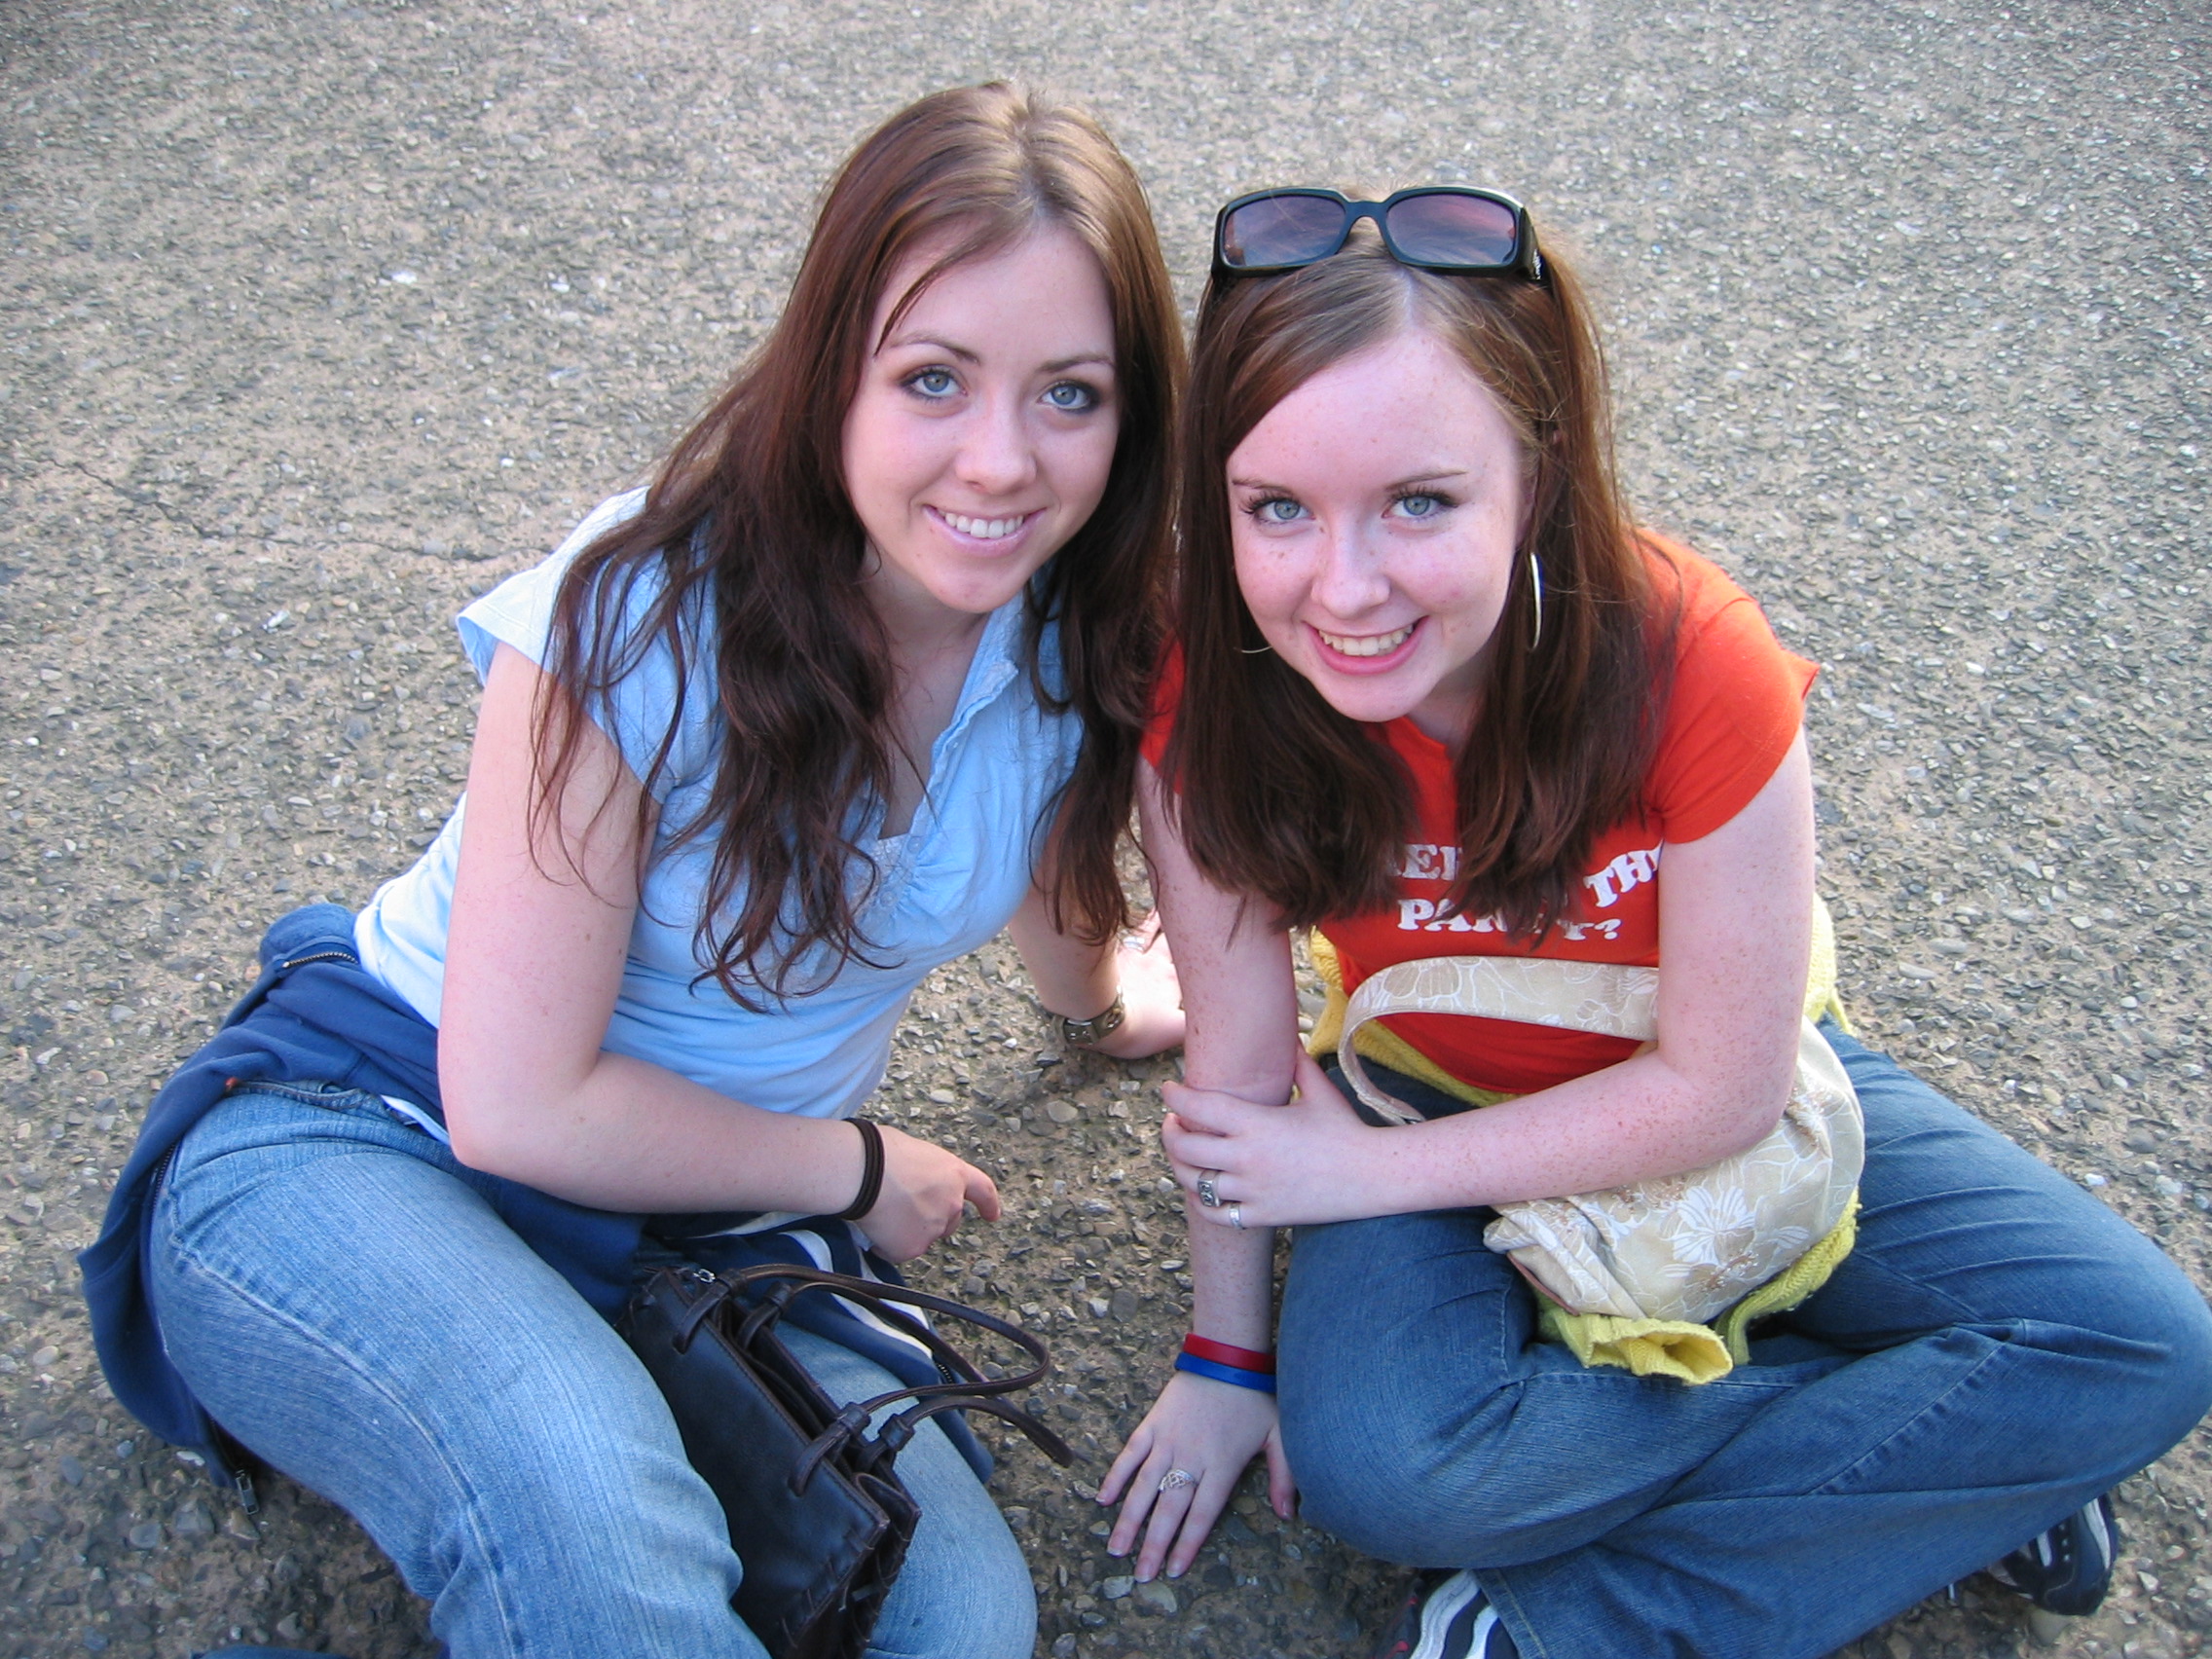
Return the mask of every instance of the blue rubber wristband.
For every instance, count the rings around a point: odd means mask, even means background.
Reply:
[[[1183,1352],[1178,1354],[1174,1362],[1175,1368],[1220,1382],[1272,1394],[1276,1391],[1276,1382],[1273,1376],[1230,1366]]]

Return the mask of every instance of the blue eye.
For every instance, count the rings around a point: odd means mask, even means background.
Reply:
[[[1079,382],[1070,381],[1053,384],[1044,394],[1044,401],[1054,410],[1073,413],[1087,411],[1097,406],[1100,400],[1095,388]]]
[[[1286,497],[1274,497],[1260,500],[1247,509],[1251,516],[1262,524],[1278,525],[1293,523],[1306,516],[1306,510],[1300,502]]]
[[[938,366],[919,371],[904,382],[909,388],[930,399],[939,399],[949,396],[957,387],[957,381],[949,371]]]
[[[1442,497],[1434,494],[1417,493],[1398,498],[1392,507],[1404,518],[1421,520],[1437,516],[1445,510],[1450,503]]]

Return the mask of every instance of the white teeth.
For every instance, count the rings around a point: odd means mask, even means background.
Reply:
[[[1416,625],[1408,625],[1388,634],[1363,637],[1339,636],[1316,630],[1322,640],[1334,652],[1352,657],[1371,657],[1384,654],[1395,648],[1411,636]]]
[[[992,540],[1004,538],[1021,528],[1027,515],[1002,519],[981,519],[946,512],[941,514],[946,523],[959,533],[979,539]]]

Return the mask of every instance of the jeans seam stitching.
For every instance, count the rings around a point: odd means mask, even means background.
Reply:
[[[412,1410],[411,1402],[393,1390],[350,1345],[325,1340],[316,1329],[289,1310],[264,1298],[188,1245],[172,1241],[171,1247],[178,1266],[198,1272],[263,1314],[341,1362],[366,1389],[385,1402],[397,1418],[411,1425],[435,1454],[436,1463],[461,1496],[470,1537],[483,1552],[487,1567],[498,1567],[498,1556],[480,1526],[478,1493],[472,1482],[465,1479],[444,1439]],[[510,1636],[514,1629],[504,1588],[494,1591],[501,1605],[500,1630]],[[501,1573],[493,1570],[489,1582],[501,1586]],[[510,1639],[505,1645],[510,1656],[520,1653]]]
[[[2004,1354],[2009,1344],[1994,1341],[1991,1351],[1936,1397],[1928,1401],[1905,1421],[1898,1424],[1877,1443],[1867,1448],[1846,1467],[1806,1493],[1807,1496],[1849,1495],[1837,1490],[1839,1485],[1968,1387]]]
[[[224,1099],[238,1098],[255,1094],[272,1094],[295,1103],[311,1105],[333,1111],[365,1106],[380,1098],[369,1091],[349,1086],[337,1085],[324,1088],[272,1080],[248,1080],[226,1091]]]

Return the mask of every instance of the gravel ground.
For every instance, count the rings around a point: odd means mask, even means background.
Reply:
[[[1151,182],[1185,293],[1195,292],[1211,206],[1255,183],[1479,180],[1523,193],[1549,240],[1582,252],[1612,322],[1634,498],[1761,593],[1788,643],[1827,665],[1811,706],[1826,863],[1854,1005],[1872,1036],[2120,1208],[2207,1283],[2212,1144],[2202,1119],[2208,684],[2202,532],[2207,374],[2206,15],[2165,3],[1545,5],[784,2],[228,4],[17,1],[0,14],[0,1654],[182,1655],[238,1635],[376,1659],[430,1653],[422,1608],[343,1515],[277,1479],[251,1519],[122,1416],[93,1371],[72,1270],[150,1092],[237,991],[265,920],[315,895],[358,903],[424,841],[461,781],[474,695],[447,620],[468,596],[539,556],[589,502],[632,481],[773,314],[824,173],[865,126],[928,88],[1003,73],[1047,82],[1099,107]],[[1081,1446],[1107,1455],[1158,1385],[1184,1309],[1178,1225],[1151,1130],[1165,1066],[1055,1058],[1003,944],[936,975],[898,1049],[886,1109],[989,1163],[1014,1201],[923,1276],[1022,1314],[1064,1362],[1051,1407]],[[1130,1591],[1075,1476],[1014,1453],[1000,1482],[1035,1566],[1051,1655],[1344,1656],[1362,1653],[1403,1579],[1246,1497],[1190,1580]],[[2203,1434],[2120,1492],[2130,1544],[2117,1596],[2097,1618],[2041,1631],[1983,1578],[1855,1643],[1859,1656],[2197,1654],[2212,1624]]]

